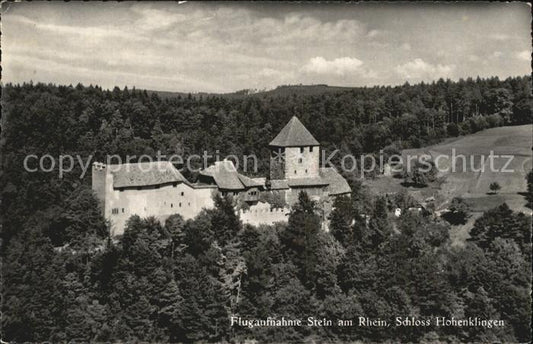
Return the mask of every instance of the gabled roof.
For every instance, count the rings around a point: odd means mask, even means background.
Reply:
[[[131,163],[117,165],[109,165],[108,167],[113,176],[113,187],[116,188],[128,187],[151,186],[172,183],[176,183],[183,182],[189,184],[187,180],[183,176],[169,161],[155,161],[153,162]]]
[[[291,119],[275,138],[270,142],[270,146],[283,147],[315,146],[319,146],[319,143],[305,127],[295,115]]]
[[[238,177],[241,182],[246,188],[257,187],[261,187],[262,185],[262,184],[246,176],[239,174],[238,173]]]
[[[351,192],[351,189],[348,183],[335,169],[331,167],[321,168],[320,167],[319,172],[320,176],[324,181],[328,183],[327,189],[330,195],[346,194]]]
[[[262,185],[252,179],[238,173],[232,161],[228,160],[214,162],[216,163],[199,172],[205,176],[212,177],[219,188],[229,190],[241,190],[253,187],[261,187]]]

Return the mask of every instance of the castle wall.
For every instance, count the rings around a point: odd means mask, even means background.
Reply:
[[[271,209],[268,203],[259,202],[257,205],[251,207],[247,210],[239,210],[239,216],[242,222],[246,224],[250,224],[256,226],[263,224],[270,225],[276,222],[287,222],[290,211],[288,208],[277,208]]]
[[[319,146],[307,147],[289,147],[285,148],[285,177],[289,179],[294,178],[314,178],[319,177],[319,170],[320,150]]]
[[[306,192],[311,199],[321,199],[327,195],[327,191],[326,193],[325,187],[321,186],[319,187],[299,187],[297,188],[293,187],[289,190],[287,190],[285,195],[287,204],[291,206],[298,202],[298,197],[300,192],[302,191]]]
[[[172,214],[180,214],[186,219],[194,218],[204,208],[210,208],[214,206],[212,198],[213,188],[202,188],[196,189],[184,183],[180,183],[175,186],[171,184],[158,186],[160,188],[152,187],[146,187],[139,189],[126,188],[122,191],[111,188],[107,188],[106,207],[105,217],[111,221],[111,235],[114,236],[123,234],[126,221],[133,215],[138,215],[141,217],[153,216],[163,221]]]
[[[94,162],[92,168],[92,189],[95,196],[103,212],[105,205],[106,183],[106,178],[107,170],[105,164]]]

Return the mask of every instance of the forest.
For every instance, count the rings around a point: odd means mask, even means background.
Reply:
[[[468,134],[492,127],[531,123],[532,103],[531,76],[501,79],[439,80],[428,84],[358,88],[320,94],[300,94],[284,87],[283,91],[228,97],[221,95],[182,95],[162,98],[153,92],[128,88],[105,90],[98,86],[37,84],[5,85],[2,90],[2,173],[0,177],[2,245],[2,340],[12,342],[74,341],[85,342],[143,341],[148,342],[240,342],[250,338],[263,342],[345,341],[400,342],[530,342],[531,216],[511,211],[505,203],[483,214],[470,229],[470,237],[464,246],[451,246],[449,234],[450,224],[442,219],[406,211],[396,220],[390,216],[391,210],[409,203],[401,193],[391,200],[364,188],[356,176],[347,176],[352,188],[351,197],[336,198],[329,233],[321,231],[315,203],[302,193],[286,224],[256,227],[242,224],[235,214],[230,196],[215,196],[215,207],[188,221],[175,214],[162,223],[153,218],[130,217],[124,236],[110,239],[107,226],[91,190],[90,173],[81,178],[80,166],[60,178],[57,172],[27,172],[22,165],[27,154],[59,156],[69,154],[103,161],[106,155],[179,154],[185,156],[218,150],[223,154],[256,154],[259,158],[258,176],[268,174],[268,143],[291,117],[296,114],[326,150],[353,154],[391,152],[433,144],[448,137]],[[505,327],[318,327],[252,328],[230,326],[230,316],[263,319],[267,317],[349,319],[360,317],[391,319],[396,316],[500,319],[505,320]],[[528,201],[533,200],[533,173],[528,174]],[[183,173],[193,182],[195,173]]]

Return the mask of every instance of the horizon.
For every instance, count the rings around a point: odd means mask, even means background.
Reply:
[[[2,8],[2,84],[30,82],[40,83],[98,85],[105,89],[126,87],[160,92],[225,94],[245,90],[269,90],[286,85],[327,85],[331,87],[353,87],[400,86],[404,84],[430,83],[441,78],[456,81],[469,78],[514,77],[531,74],[530,5],[519,3],[356,3],[300,4],[260,3],[126,3],[3,3]]]
[[[360,88],[401,87],[407,84],[410,86],[435,84],[441,80],[448,81],[456,83],[470,79],[474,80],[478,79],[485,80],[496,78],[501,81],[509,79],[531,77],[531,74],[526,74],[522,75],[513,75],[503,78],[501,78],[495,75],[483,77],[479,76],[470,76],[462,77],[456,80],[448,78],[440,78],[436,80],[426,81],[421,81],[412,83],[407,81],[401,84],[391,85],[382,85],[378,84],[374,85],[350,86],[346,86],[332,85],[320,83],[314,84],[290,84],[278,85],[268,89],[255,89],[247,88],[226,92],[186,91],[188,90],[162,90],[142,88],[135,85],[116,85],[109,87],[104,87],[98,84],[85,84],[81,82],[65,84],[51,82],[37,81],[31,80],[14,83],[10,82],[4,83],[0,82],[1,87],[11,85],[16,87],[25,84],[38,84],[51,85],[55,87],[63,86],[70,87],[75,87],[80,84],[83,87],[91,87],[100,88],[104,91],[112,91],[115,87],[122,91],[125,89],[131,90],[152,92],[176,94],[189,94],[226,95],[235,94],[244,91],[256,91],[258,92],[248,94],[251,95],[272,91],[284,87],[323,87],[338,88],[355,89]]]

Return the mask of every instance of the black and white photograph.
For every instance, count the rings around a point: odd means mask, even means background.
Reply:
[[[183,1],[53,2],[1,2],[0,260],[1,343],[511,343],[531,343],[533,172],[532,11],[529,2],[248,2]]]

